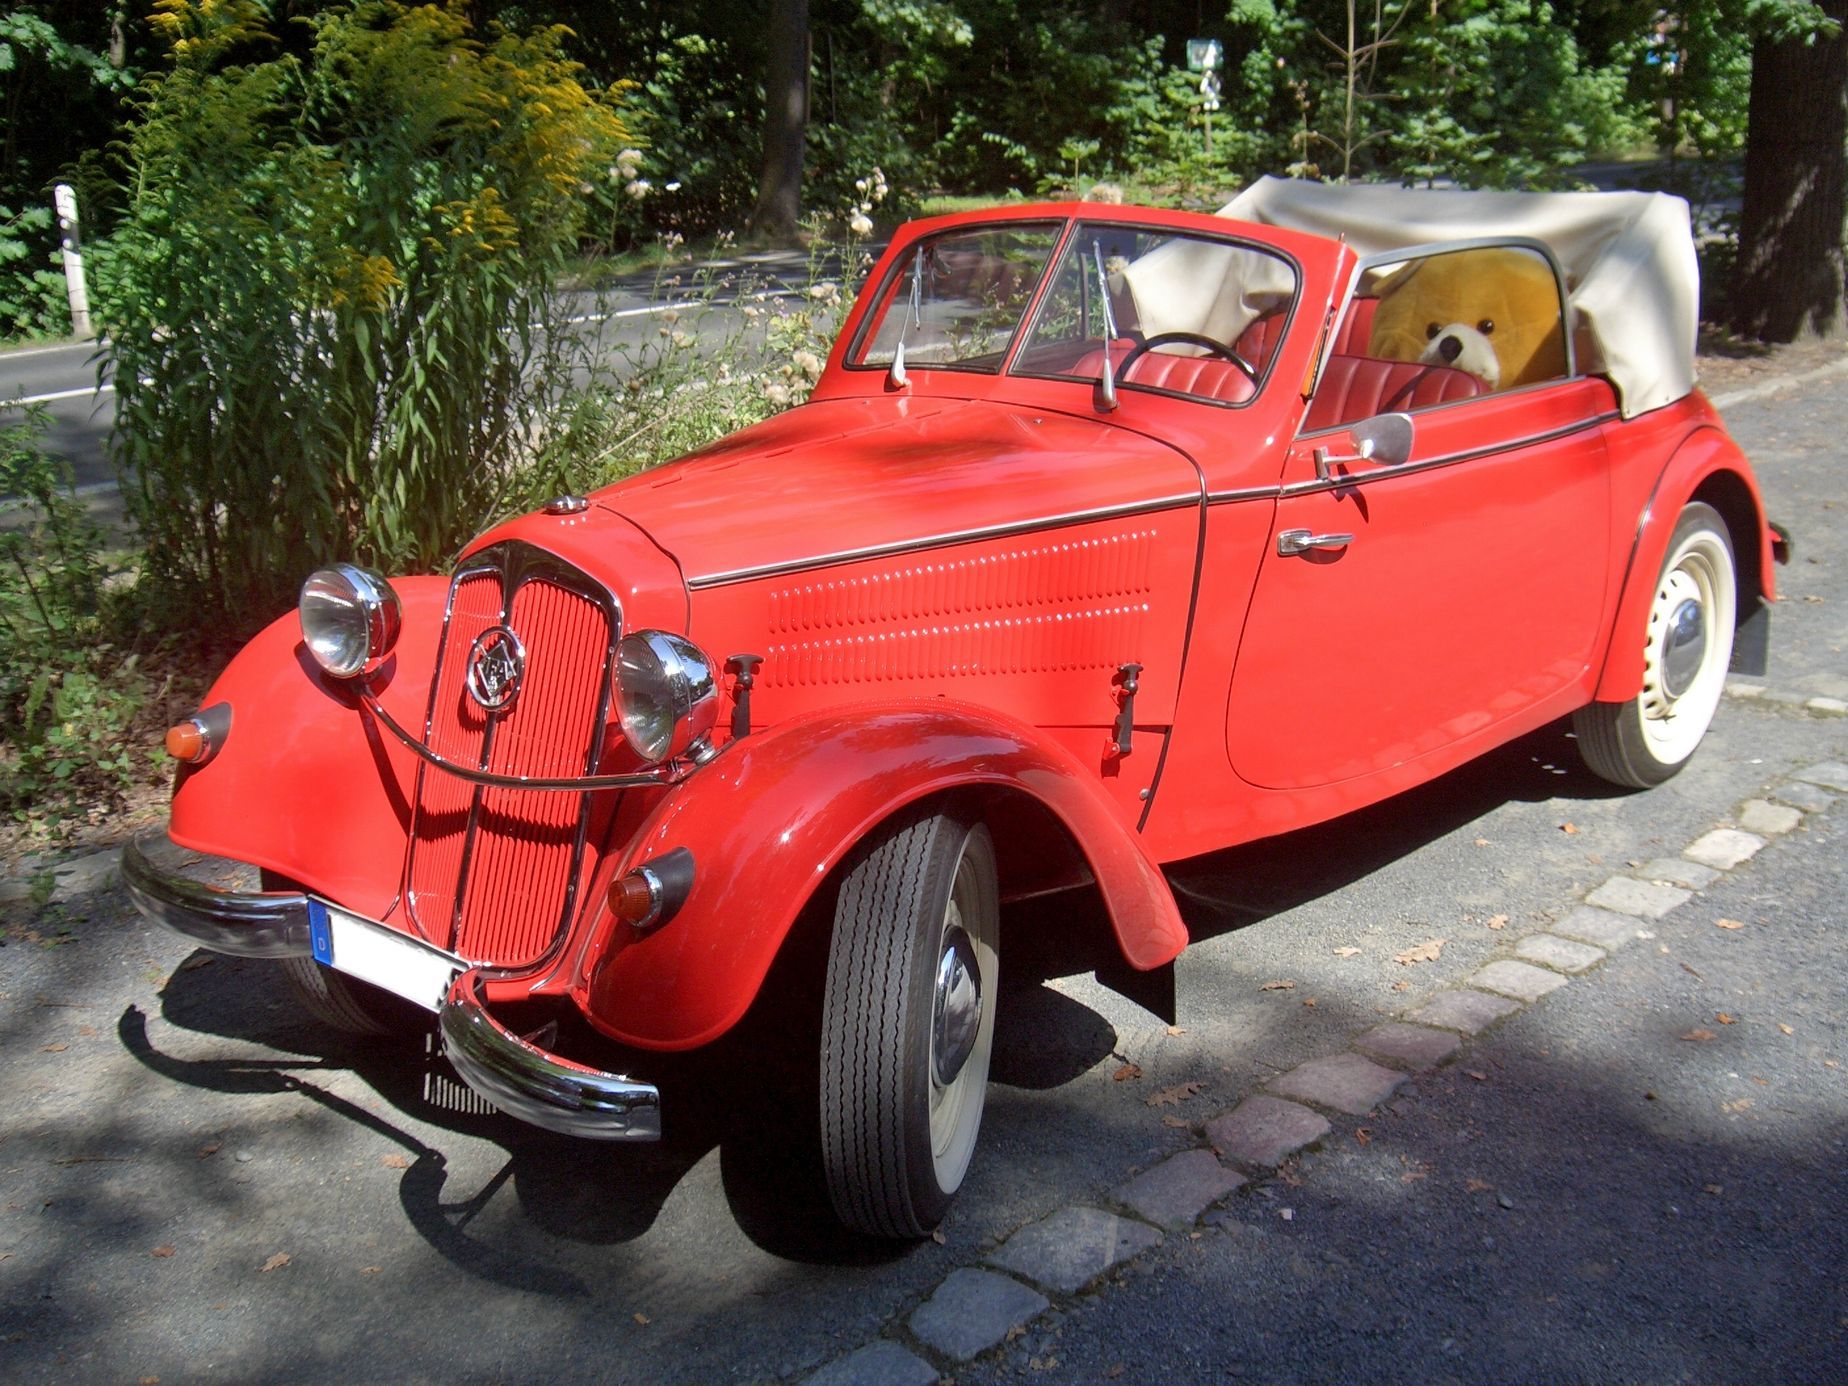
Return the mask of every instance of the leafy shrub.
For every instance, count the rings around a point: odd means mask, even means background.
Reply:
[[[30,807],[40,821],[54,825],[75,816],[89,803],[116,803],[149,760],[129,731],[143,703],[133,656],[115,643],[104,537],[71,489],[67,467],[43,450],[44,413],[36,409],[0,429],[0,495],[17,498],[0,515],[0,810],[22,818]]]
[[[50,250],[57,243],[50,208],[29,208],[17,213],[0,204],[0,337],[57,333],[69,330],[69,320],[63,276],[49,267]]]
[[[157,0],[154,18],[169,44],[170,65],[146,84],[126,144],[131,196],[97,270],[117,389],[117,447],[128,472],[130,505],[147,544],[147,580],[189,622],[211,613],[244,630],[286,608],[306,571],[340,557],[398,571],[439,566],[496,512],[532,501],[548,484],[537,461],[580,346],[551,291],[594,207],[620,184],[615,157],[628,139],[614,96],[586,90],[556,28],[476,38],[461,1],[416,7],[375,0],[313,16],[305,54],[279,53],[257,0]]]

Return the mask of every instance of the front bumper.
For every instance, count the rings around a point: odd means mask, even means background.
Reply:
[[[311,957],[312,953],[308,897],[302,892],[234,892],[217,889],[176,873],[164,872],[150,861],[139,842],[131,841],[124,849],[121,865],[124,882],[133,902],[146,918],[214,951],[235,956],[259,958]]]
[[[513,1033],[491,1015],[483,999],[481,970],[474,968],[458,976],[439,1015],[447,1058],[470,1087],[510,1115],[533,1124],[579,1138],[608,1141],[650,1141],[660,1139],[660,1096],[656,1086],[592,1068],[552,1054]]]
[[[657,1087],[552,1054],[505,1028],[486,1008],[481,970],[473,967],[456,978],[438,1014],[450,1063],[469,1086],[504,1112],[535,1125],[585,1139],[612,1141],[651,1141],[660,1139],[660,1099]],[[313,957],[309,897],[303,892],[232,892],[218,889],[157,867],[135,841],[125,846],[121,870],[132,901],[148,919],[212,950],[242,958]]]

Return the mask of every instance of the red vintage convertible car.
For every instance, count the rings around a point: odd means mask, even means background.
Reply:
[[[454,1068],[503,1111],[586,1139],[652,1140],[665,1118],[646,1056],[706,1047],[739,1023],[801,920],[824,931],[818,1121],[828,1190],[844,1223],[875,1235],[918,1236],[938,1224],[969,1167],[985,1097],[1007,899],[1069,886],[1096,890],[1128,968],[1163,970],[1189,941],[1161,864],[1343,815],[1566,715],[1594,772],[1639,788],[1673,775],[1701,742],[1730,667],[1761,668],[1779,539],[1766,522],[1750,466],[1693,383],[1696,278],[1685,204],[1656,195],[1430,193],[1264,181],[1217,216],[1083,204],[1008,207],[907,225],[875,268],[808,404],[589,497],[566,496],[478,537],[450,575],[385,578],[344,563],[308,577],[297,612],[256,637],[167,741],[178,765],[171,839],[263,870],[263,893],[210,891],[129,851],[125,876],[146,914],[215,950],[274,959],[317,1015],[353,1030],[381,1029],[398,997],[436,1013]],[[576,1032],[635,1057],[631,1076],[557,1037]]]

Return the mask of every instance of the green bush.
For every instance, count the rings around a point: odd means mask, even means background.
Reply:
[[[0,496],[11,497],[0,514],[0,811],[55,827],[94,805],[115,804],[149,761],[130,731],[144,700],[135,674],[136,657],[111,640],[117,624],[108,591],[113,573],[105,558],[105,539],[71,489],[67,467],[42,449],[45,415],[36,409],[0,429]]]
[[[563,29],[475,34],[461,1],[416,7],[375,0],[313,16],[305,54],[280,53],[256,0],[157,0],[154,18],[169,44],[170,64],[145,85],[125,143],[130,185],[120,228],[96,257],[104,324],[114,357],[118,448],[134,516],[148,545],[145,581],[189,622],[211,617],[245,630],[286,608],[306,571],[340,557],[396,571],[437,567],[497,512],[532,501],[548,484],[539,460],[579,347],[552,290],[592,212],[621,185],[616,158],[628,137],[614,95],[588,91],[562,53]]]

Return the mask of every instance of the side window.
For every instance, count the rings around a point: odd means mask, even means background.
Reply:
[[[1544,256],[1529,248],[1510,246],[1448,251],[1380,267],[1362,281],[1335,336],[1333,349],[1306,423],[1306,429],[1333,427],[1386,411],[1411,410],[1564,377],[1567,372],[1563,303],[1552,267]]]

